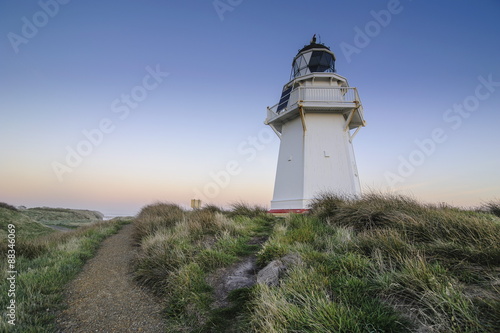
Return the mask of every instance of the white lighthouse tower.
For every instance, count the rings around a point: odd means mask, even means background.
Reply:
[[[295,57],[292,66],[291,81],[284,85],[279,103],[269,108],[265,123],[271,127],[281,140],[280,145],[274,192],[270,212],[275,214],[293,212],[301,212],[306,211],[311,200],[320,192],[330,192],[342,195],[355,196],[360,194],[360,183],[352,143],[353,139],[361,127],[365,126],[362,107],[356,87],[349,87],[347,79],[335,73],[335,56],[327,46],[316,42],[315,35],[310,44],[301,49]]]

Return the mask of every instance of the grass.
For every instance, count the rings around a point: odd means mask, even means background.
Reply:
[[[15,268],[17,272],[15,296],[16,306],[16,325],[12,326],[6,323],[6,318],[4,313],[0,322],[0,332],[55,332],[54,324],[56,311],[61,309],[64,285],[76,276],[83,266],[86,260],[93,256],[101,241],[106,237],[118,231],[122,225],[131,221],[116,219],[111,221],[96,223],[68,232],[56,232],[34,221],[26,215],[11,210],[7,212],[5,208],[0,208],[2,230],[6,231],[3,225],[6,217],[9,223],[16,225],[16,256]],[[7,262],[3,259],[1,263],[0,294],[0,307],[6,310],[7,304],[11,298],[2,296],[8,294],[9,286],[7,279]],[[3,234],[0,243],[3,253],[7,251],[6,238]]]
[[[228,211],[210,206],[196,212],[187,212],[172,204],[159,204],[146,207],[135,222],[142,255],[137,262],[137,279],[164,295],[170,332],[447,332],[500,332],[500,220],[495,213],[494,203],[481,211],[464,210],[444,205],[426,205],[404,196],[369,194],[357,199],[324,193],[313,201],[309,215],[293,215],[281,219],[270,217],[260,208],[237,203]],[[211,274],[240,260],[251,253],[256,253],[259,268],[292,252],[302,260],[289,268],[277,286],[258,285],[234,291],[231,295],[232,302],[226,308],[214,308],[214,288],[207,282]],[[268,238],[262,245],[249,247],[249,239],[256,236]]]
[[[494,201],[492,201],[488,202],[483,205],[483,209],[488,212],[498,217],[500,217],[500,201],[498,200]]]
[[[212,206],[191,212],[182,210],[179,206],[169,203],[157,203],[143,208],[135,221],[135,239],[141,247],[141,253],[136,262],[136,280],[148,287],[166,299],[167,328],[168,332],[202,332],[217,331],[222,323],[227,323],[226,316],[233,315],[241,310],[237,305],[227,309],[217,309],[212,306],[214,301],[213,288],[207,281],[208,276],[220,268],[226,267],[238,261],[241,257],[250,255],[259,248],[249,243],[250,239],[265,233],[272,218],[263,213],[257,214],[263,210],[255,207],[246,207],[239,203],[236,209],[230,212],[224,212]],[[235,301],[243,298],[232,295]],[[233,321],[228,326],[239,326]]]
[[[500,317],[499,277],[500,253],[500,220],[491,214],[460,210],[452,207],[423,205],[408,197],[376,194],[369,194],[360,199],[353,199],[324,194],[312,203],[312,214],[308,216],[293,216],[276,225],[273,234],[260,252],[260,259],[265,263],[288,252],[299,253],[307,265],[293,271],[277,289],[261,287],[254,303],[253,331],[280,332],[294,331],[309,332],[403,332],[423,330],[430,332],[496,332],[500,329],[498,321]],[[290,280],[312,278],[308,281],[294,284]],[[266,313],[274,315],[263,318]]]
[[[15,223],[18,236],[23,240],[27,240],[35,238],[39,236],[51,234],[54,230],[32,219],[16,209],[11,209],[4,204],[0,206],[0,236],[2,241],[0,241],[0,249],[2,253],[6,253],[6,242],[5,242],[7,234],[7,226],[10,224]]]
[[[39,207],[22,210],[21,213],[40,223],[47,225],[63,226],[69,228],[75,228],[86,225],[93,222],[102,221],[103,217],[101,213],[95,211],[75,209],[57,208]]]
[[[339,232],[316,217],[293,215],[275,226],[274,233],[258,255],[263,264],[283,256],[283,253],[297,252],[303,260],[303,264],[292,268],[277,289],[259,284],[252,307],[251,331],[258,332],[393,332],[404,331],[405,322],[394,309],[376,297],[376,285],[370,277],[372,264],[368,257],[360,253],[346,251],[345,229]]]
[[[144,207],[134,221],[134,240],[141,249],[134,264],[136,280],[164,298],[168,332],[440,332],[491,333],[500,331],[500,219],[497,213],[498,203],[492,202],[475,211],[460,209],[444,205],[426,205],[404,196],[369,194],[357,199],[324,193],[312,201],[310,214],[277,218],[267,215],[262,207],[234,203],[228,211],[215,206],[207,206],[195,211],[186,211],[173,203],[157,203]],[[54,332],[55,311],[60,310],[64,285],[76,276],[86,260],[92,256],[103,239],[118,230],[127,219],[96,223],[65,233],[55,232],[9,204],[0,204],[0,250],[7,252],[7,225],[16,225],[16,322],[15,328],[7,325],[3,314],[0,331],[25,332]],[[244,258],[255,256],[259,268],[290,253],[301,259],[293,266],[289,267],[277,286],[258,285],[235,290],[229,294],[229,306],[218,307],[214,278]],[[8,295],[7,261],[1,261],[0,294]],[[5,309],[9,298],[1,297],[0,306]],[[67,214],[59,209],[49,214]]]
[[[0,208],[4,208],[12,211],[17,211],[19,210],[15,207],[9,204],[2,202],[0,202]]]

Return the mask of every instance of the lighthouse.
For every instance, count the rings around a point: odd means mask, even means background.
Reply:
[[[335,66],[335,56],[329,47],[317,42],[314,35],[309,45],[304,46],[293,59],[290,81],[284,85],[280,100],[276,105],[267,108],[267,116],[265,124],[270,126],[280,139],[280,144],[274,190],[270,213],[275,214],[306,211],[311,200],[320,193],[326,192],[355,197],[361,193],[360,184],[352,142],[361,127],[365,126],[362,105],[356,88],[349,86],[346,78],[336,73]]]

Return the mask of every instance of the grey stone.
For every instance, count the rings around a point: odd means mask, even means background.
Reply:
[[[261,284],[265,284],[269,286],[278,286],[280,280],[289,268],[289,267],[298,265],[303,263],[299,255],[295,253],[291,253],[279,259],[271,261],[268,265],[258,272],[257,277],[257,283]]]
[[[248,287],[250,287],[255,284],[255,258],[249,258],[237,265],[233,271],[226,277],[225,284],[225,289],[229,292],[233,290]]]

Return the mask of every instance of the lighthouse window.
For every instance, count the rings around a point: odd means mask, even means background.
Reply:
[[[309,62],[309,70],[312,72],[334,72],[334,61],[333,56],[329,53],[322,51],[313,51],[312,54],[311,58]]]
[[[302,71],[308,66],[308,65],[304,55],[300,55],[297,59],[294,60],[293,65],[293,77],[297,77],[306,73]]]

